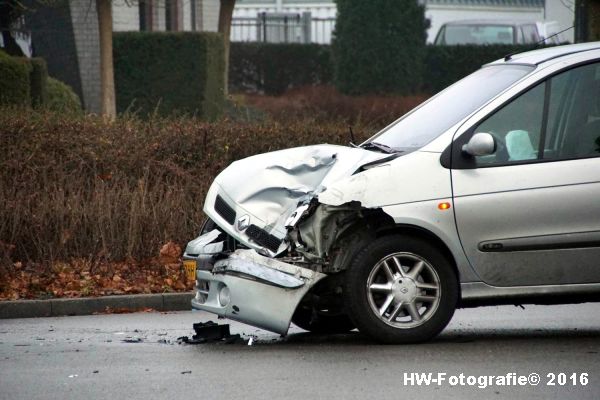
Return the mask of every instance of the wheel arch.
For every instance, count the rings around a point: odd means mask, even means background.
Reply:
[[[365,240],[372,240],[380,237],[392,235],[405,235],[421,239],[435,246],[450,263],[457,277],[457,284],[461,283],[461,274],[458,265],[458,261],[448,245],[437,235],[430,230],[424,227],[412,224],[402,223],[396,223],[391,216],[384,212],[381,208],[369,210],[363,214],[363,218],[351,227],[342,235],[337,239],[338,243],[354,236],[354,241],[349,243],[357,244]],[[338,260],[333,264],[337,265],[336,271],[343,270],[352,256],[358,249],[357,249],[346,254],[346,257],[342,257],[342,261]]]

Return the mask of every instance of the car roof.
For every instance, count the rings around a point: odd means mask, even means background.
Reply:
[[[462,20],[450,21],[443,24],[447,26],[458,25],[508,25],[513,26],[527,24],[536,24],[537,21],[533,20],[525,20],[503,19],[472,19],[468,20]]]
[[[486,65],[491,65],[508,63],[523,64],[538,65],[545,62],[573,54],[593,50],[600,49],[600,42],[589,42],[584,43],[556,46],[543,48],[515,54],[508,55],[504,58],[500,59]]]

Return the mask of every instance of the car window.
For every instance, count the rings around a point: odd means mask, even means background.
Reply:
[[[476,157],[476,165],[503,164],[527,160],[536,159],[539,146],[542,125],[545,90],[545,85],[543,82],[515,99],[478,125],[474,132],[485,132],[493,135],[497,144],[497,150],[492,155]]]
[[[442,32],[436,40],[436,44],[454,45],[461,44],[512,44],[514,41],[514,31],[512,26],[506,25],[492,25],[467,24],[463,25],[448,25],[444,27]]]
[[[489,101],[511,85],[532,71],[534,67],[530,66],[506,64],[508,65],[493,65],[485,67],[464,78],[430,99],[422,105],[385,128],[369,140],[383,144],[392,148],[407,151],[415,150],[425,145]]]
[[[483,132],[492,134],[496,142],[496,151],[491,155],[475,157],[475,165],[480,166],[507,165],[513,163],[521,163],[528,160],[557,160],[600,156],[600,63],[595,63],[572,69],[557,75],[535,86],[511,101],[475,127],[472,133]]]
[[[575,68],[555,77],[551,81],[551,92],[549,101],[548,122],[543,159],[565,159],[600,156],[600,62]]]

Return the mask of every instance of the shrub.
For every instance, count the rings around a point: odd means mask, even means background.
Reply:
[[[229,75],[230,91],[235,92],[263,92],[267,94],[278,95],[292,88],[310,85],[328,84],[332,81],[333,68],[331,60],[331,50],[329,45],[307,44],[240,43],[232,43],[230,50],[230,68]]]
[[[424,14],[424,7],[415,0],[405,0],[400,6],[397,1],[381,0],[336,0],[338,13],[333,44],[336,87],[345,94],[392,93],[404,95],[418,92],[420,88],[425,47],[427,21]]]
[[[0,104],[8,104],[27,105],[31,104],[30,89],[30,80],[29,76],[31,67],[28,63],[20,61],[19,59],[8,56],[7,54],[0,50]]]
[[[47,99],[44,104],[45,108],[54,111],[66,113],[75,113],[82,110],[80,99],[74,92],[71,87],[60,81],[50,77],[47,77]]]
[[[221,35],[214,33],[200,33],[180,32],[176,33],[156,32],[115,32],[113,45],[117,109],[120,113],[129,110],[139,111],[143,116],[156,112],[163,115],[176,114],[193,114],[205,119],[215,119],[222,113],[224,98],[223,92],[224,46]]]

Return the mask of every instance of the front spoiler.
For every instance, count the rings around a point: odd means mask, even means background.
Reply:
[[[212,271],[196,270],[197,281],[196,294],[191,303],[193,308],[206,311],[284,335],[288,332],[292,316],[299,302],[310,289],[327,275],[308,269],[299,267],[260,255],[253,250],[237,250],[227,258],[216,262]]]

